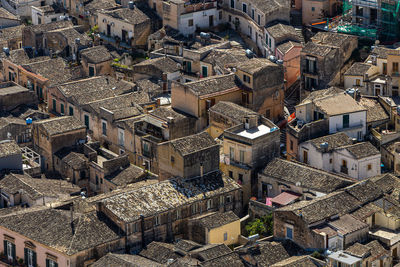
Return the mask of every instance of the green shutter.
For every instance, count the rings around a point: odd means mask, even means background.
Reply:
[[[54,263],[54,266],[57,267],[58,267],[58,263]]]
[[[12,252],[13,260],[17,259],[16,258],[16,251],[15,244],[12,244]]]
[[[37,267],[37,253],[33,251],[33,267]]]
[[[50,267],[49,259],[46,259],[46,267]]]
[[[24,248],[24,260],[25,264],[28,264],[28,249],[26,248]]]
[[[8,253],[7,252],[7,242],[5,239],[3,243],[4,247],[4,254],[7,258]]]

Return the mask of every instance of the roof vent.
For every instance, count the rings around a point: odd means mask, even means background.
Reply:
[[[129,1],[128,5],[130,10],[131,8],[133,10],[135,7],[135,5],[133,1]]]
[[[320,144],[320,147],[322,151],[326,152],[329,146],[328,142],[324,142]]]

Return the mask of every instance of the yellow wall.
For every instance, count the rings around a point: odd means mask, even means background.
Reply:
[[[211,229],[208,233],[207,240],[209,244],[219,244],[224,243],[225,245],[236,244],[238,243],[238,239],[240,234],[240,220],[236,221],[226,225],[224,225],[218,228]],[[225,242],[224,239],[224,233],[227,233],[227,239]]]

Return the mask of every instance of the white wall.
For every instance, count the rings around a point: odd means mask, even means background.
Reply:
[[[353,88],[355,85],[356,87],[356,80],[359,79],[360,81],[360,86],[365,86],[363,79],[363,76],[351,76],[348,75],[344,76],[344,89]]]
[[[334,154],[333,167],[336,172],[340,173],[340,167],[342,164],[342,160],[347,160],[348,176],[356,179],[361,180],[374,176],[379,175],[381,172],[380,166],[381,160],[381,156],[377,155],[365,158],[359,159],[355,159],[346,149],[337,150]],[[372,164],[372,169],[368,171],[368,164]]]
[[[366,111],[361,111],[359,112],[349,113],[349,128],[347,128],[343,129],[343,115],[346,115],[345,114],[334,116],[329,117],[329,133],[332,134],[341,131],[346,133],[349,137],[353,138],[357,138],[358,132],[361,131],[363,136],[367,135],[366,134]],[[362,124],[361,128],[350,129],[353,127],[360,126],[358,125]]]
[[[192,34],[196,31],[196,27],[203,28],[208,28],[209,26],[209,16],[213,16],[213,23],[216,27],[219,23],[219,14],[217,8],[212,8],[214,9],[209,9],[207,10],[190,13],[179,16],[179,20],[178,24],[179,30],[183,35],[187,35]],[[189,26],[189,20],[193,18],[193,26]]]

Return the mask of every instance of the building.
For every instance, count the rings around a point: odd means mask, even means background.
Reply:
[[[226,129],[227,129],[245,122],[245,117],[252,115],[259,115],[255,112],[240,105],[227,101],[220,101],[209,109],[209,116],[210,126],[208,129],[209,134],[214,138],[220,137]]]
[[[18,26],[9,27],[1,29],[0,32],[0,47],[3,52],[3,48],[7,48],[10,50],[18,49],[22,48],[22,34],[23,28],[26,26],[22,25],[18,25]]]
[[[341,173],[349,176],[354,179],[361,180],[381,174],[381,152],[369,142],[355,143],[343,132],[338,133],[321,137],[304,142],[299,145],[299,161],[303,162],[317,168],[332,172]]]
[[[313,0],[307,0],[302,2],[301,6],[302,16],[302,25],[312,25],[312,23],[317,23],[323,20],[327,17],[331,18],[337,15],[340,11],[340,5],[343,4],[338,1],[332,0],[317,1]]]
[[[11,209],[8,214],[2,216],[0,220],[2,251],[9,262],[16,264],[17,260],[21,258],[24,262],[34,266],[54,266],[83,266],[92,262],[98,257],[105,255],[110,251],[123,252],[125,243],[123,236],[118,234],[117,229],[111,224],[104,221],[105,218],[92,209],[86,210],[79,210],[76,205],[76,211],[71,211],[45,207],[24,209],[14,213]]]
[[[213,49],[203,58],[202,58],[200,63],[202,71],[201,73],[202,77],[227,74],[231,72],[233,68],[235,68],[241,63],[248,60],[250,58],[246,54],[245,50],[237,48],[227,48],[223,49]]]
[[[315,121],[327,119],[330,134],[338,132],[345,132],[350,138],[354,138],[358,140],[363,140],[367,132],[367,109],[361,105],[350,95],[339,89],[332,88],[313,93],[296,106],[296,115],[297,121],[301,121],[302,126],[305,124]]]
[[[367,84],[374,75],[378,73],[379,70],[378,67],[368,63],[356,62],[345,72],[344,77],[344,89],[353,88],[358,89],[362,94],[369,95],[375,95],[374,92],[369,92]]]
[[[285,194],[283,195],[288,202],[280,201],[280,205],[286,205],[291,201],[295,199],[317,199],[354,183],[355,182],[345,176],[316,169],[304,164],[292,161],[289,161],[277,158],[271,162],[259,173],[258,180],[258,198],[261,202],[266,203],[266,198],[274,198],[286,192],[292,195]]]
[[[229,245],[238,244],[240,233],[240,219],[233,211],[223,212],[224,213],[218,212],[205,214],[193,218],[188,221],[188,239],[196,242],[202,244],[222,244]]]
[[[277,22],[288,23],[290,22],[290,5],[289,1],[274,0],[266,1],[260,1],[252,0],[248,1],[224,0],[222,6],[224,22],[229,24],[231,28],[241,33],[241,35],[253,49],[263,55],[268,55],[267,50],[267,37],[265,33],[265,26],[269,26]]]
[[[159,175],[160,181],[175,177],[191,178],[196,177],[200,177],[208,173],[213,172],[219,169],[219,145],[207,132],[201,132],[203,133],[196,134],[162,143],[158,145]]]
[[[42,157],[42,168],[46,171],[53,171],[54,169],[53,157],[55,152],[65,147],[73,146],[81,142],[85,142],[86,138],[86,126],[72,116],[63,116],[34,122],[32,130],[33,142],[33,147]]]
[[[244,122],[236,126],[226,129],[223,134],[223,138],[221,158],[220,168],[226,175],[238,182],[242,186],[243,192],[244,204],[247,205],[250,198],[257,195],[257,189],[258,183],[257,178],[257,173],[269,162],[280,155],[280,132],[277,126],[270,121],[258,115],[250,115],[244,117]]]
[[[298,31],[292,26],[280,23],[273,25],[265,28],[266,42],[267,55],[277,56],[277,50],[278,46],[289,41],[295,42],[299,43],[304,42],[304,39]]]
[[[2,25],[1,28],[5,28],[19,26],[21,23],[21,21],[19,17],[10,12],[6,9],[2,7],[1,9],[0,7],[0,25]]]
[[[297,81],[300,76],[300,53],[303,47],[303,44],[296,42],[291,41],[287,41],[277,46],[276,51],[276,58],[283,61],[283,65],[285,69],[284,77],[285,79],[285,88],[289,88]]]
[[[33,25],[43,24],[47,24],[51,22],[62,21],[60,20],[65,20],[69,17],[65,14],[67,14],[67,10],[64,9],[63,6],[58,3],[53,3],[52,5],[38,6],[32,6],[31,8],[32,12],[31,16]]]
[[[302,88],[308,90],[317,89],[321,89],[338,84],[340,84],[343,79],[341,72],[341,70],[344,64],[350,57],[358,45],[358,40],[355,36],[330,32],[319,32],[313,37],[312,37],[310,42],[306,43],[300,54],[300,60],[301,80]]]
[[[33,107],[37,106],[38,102],[35,92],[19,85],[13,82],[5,82],[0,84],[0,112],[2,113],[9,112],[23,105]]]
[[[238,85],[235,78],[235,74],[231,73],[226,75],[214,76],[205,78],[198,81],[189,82],[184,84],[178,83],[173,83],[171,92],[172,106],[174,109],[179,110],[196,118],[197,118],[196,131],[198,132],[206,128],[209,123],[208,118],[209,120],[208,110],[214,105],[220,101],[230,101],[236,103],[241,103],[242,97],[242,91]]]
[[[98,12],[98,24],[100,36],[104,43],[110,43],[117,47],[122,46],[120,47],[131,48],[146,47],[148,37],[151,32],[150,18],[139,9],[134,6],[127,8],[122,8]]]
[[[15,141],[9,140],[2,140],[0,143],[0,171],[22,171],[22,153],[21,148],[17,145]]]
[[[242,105],[265,116],[268,119],[274,122],[278,122],[283,118],[284,96],[284,70],[282,66],[271,62],[267,59],[259,58],[253,58],[238,65],[235,73],[240,82],[243,89],[242,101]]]
[[[114,58],[105,46],[95,46],[93,47],[87,48],[80,51],[80,55],[81,61],[82,66],[86,75],[90,77],[94,76],[107,75],[111,75],[113,71],[111,67],[111,63]]]
[[[203,213],[217,211],[233,211],[237,214],[241,213],[242,206],[241,187],[237,183],[226,177],[218,171],[214,171],[192,179],[184,179],[180,177],[159,182],[148,185],[127,188],[121,191],[115,191],[95,197],[91,202],[98,203],[99,210],[103,213],[122,229],[126,229],[125,234],[127,246],[131,252],[137,252],[154,240],[164,241],[182,238],[186,230],[188,220]]]
[[[79,187],[65,181],[50,179],[41,179],[33,178],[26,174],[12,174],[7,175],[0,181],[1,201],[0,203],[2,208],[5,208],[15,206],[27,206],[27,207],[47,205],[52,202],[63,200],[70,199],[72,195],[79,195],[81,191]]]
[[[4,117],[0,118],[0,139],[2,140],[6,140],[8,139],[13,140],[19,144],[29,143],[32,139],[31,130],[31,126],[26,123],[26,119],[17,118],[13,117]]]

